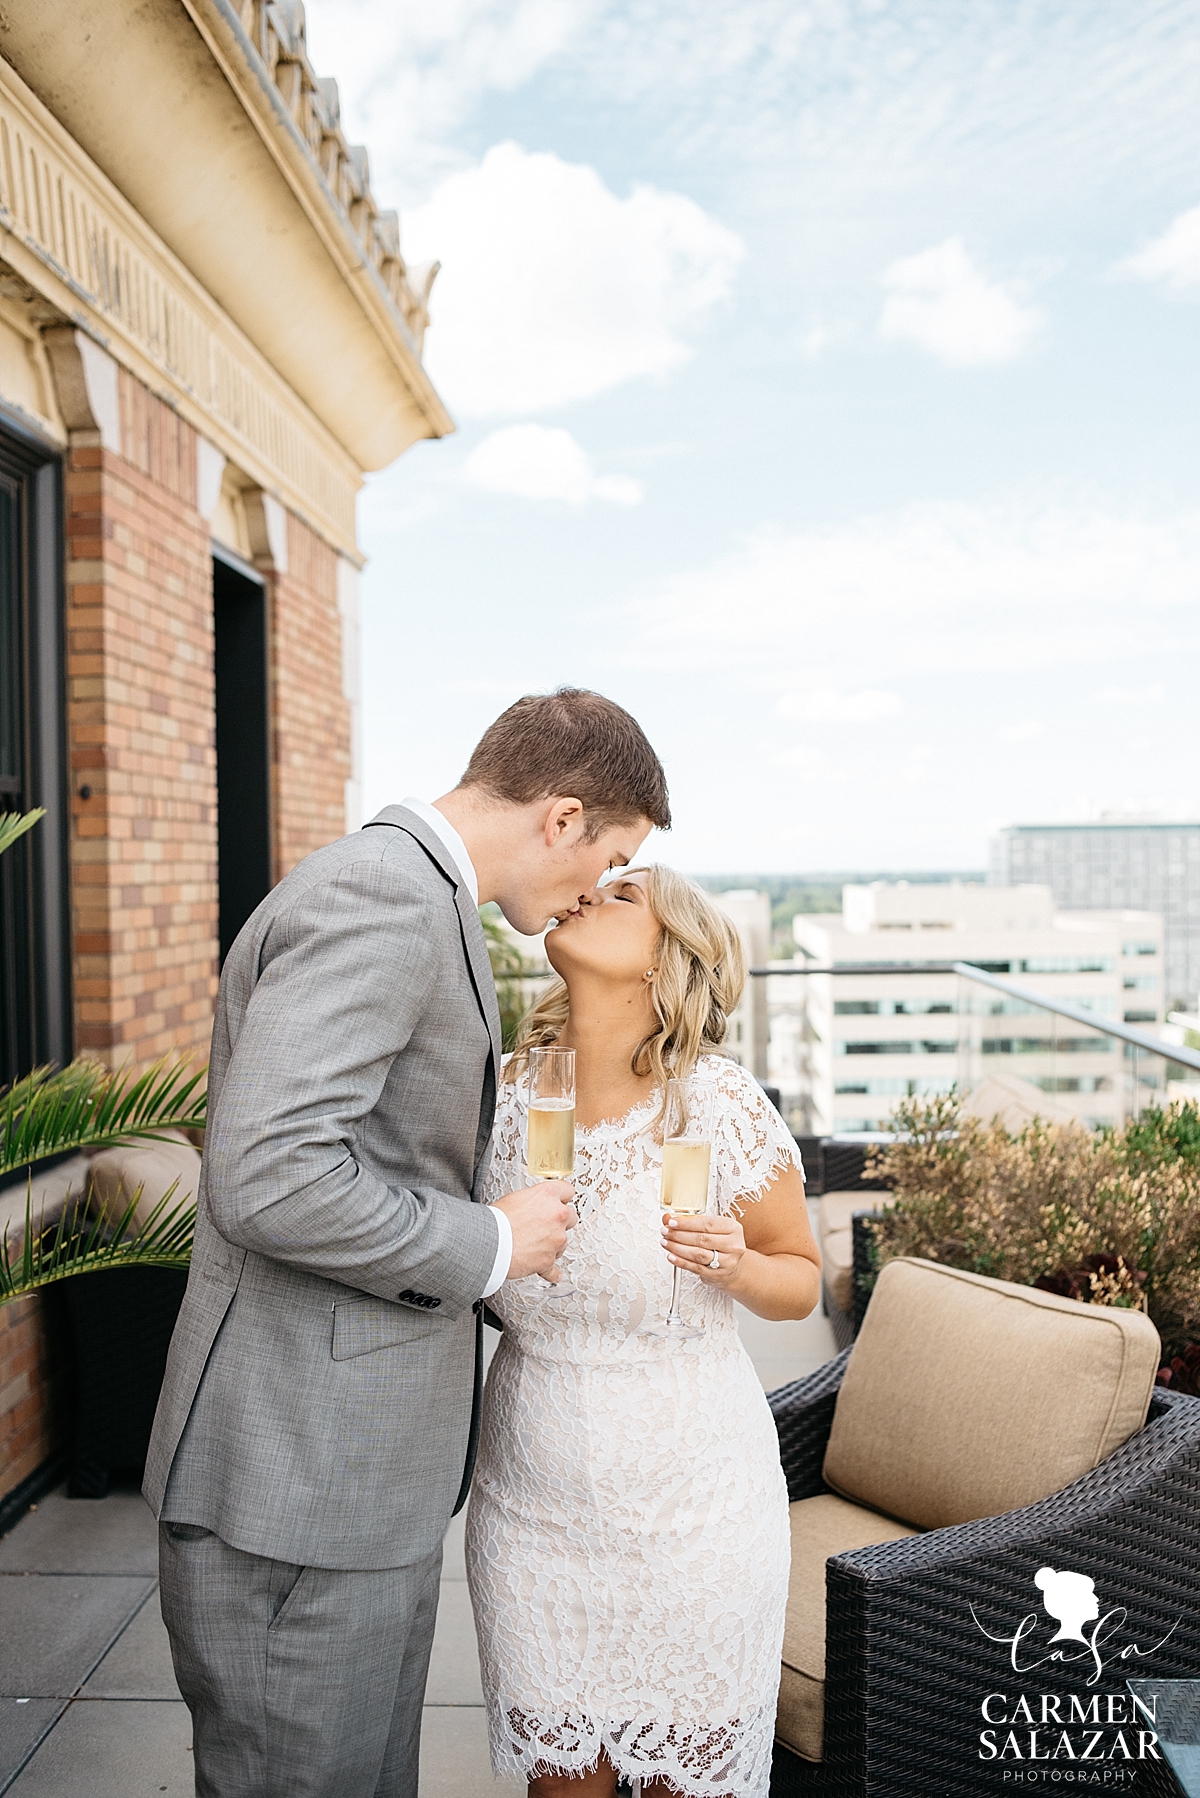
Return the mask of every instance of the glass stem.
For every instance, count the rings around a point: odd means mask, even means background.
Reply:
[[[682,1322],[680,1313],[681,1283],[682,1269],[676,1265],[673,1271],[673,1281],[671,1302],[667,1322]]]

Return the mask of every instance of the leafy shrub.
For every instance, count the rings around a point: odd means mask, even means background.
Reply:
[[[505,931],[500,921],[498,910],[488,907],[479,913],[491,963],[501,1020],[503,1046],[506,1051],[511,1049],[518,1024],[526,1008],[525,990],[522,983],[529,971],[518,946]]]
[[[1124,1128],[1096,1132],[1034,1120],[1017,1134],[965,1114],[957,1094],[901,1101],[893,1119],[900,1138],[872,1156],[870,1172],[886,1180],[896,1202],[872,1227],[878,1266],[900,1255],[913,1255],[1015,1283],[1039,1286],[1090,1302],[1144,1309],[1161,1333],[1166,1358],[1191,1368],[1186,1351],[1200,1334],[1200,1110],[1193,1102],[1150,1111]]]

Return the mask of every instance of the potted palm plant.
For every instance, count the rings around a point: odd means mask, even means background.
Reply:
[[[205,1120],[204,1074],[182,1058],[166,1058],[140,1073],[80,1058],[61,1068],[36,1067],[0,1094],[0,1186],[25,1173],[26,1201],[22,1227],[0,1234],[0,1305],[26,1300],[49,1287],[59,1287],[69,1323],[78,1403],[69,1488],[75,1496],[103,1496],[113,1466],[136,1465],[144,1456],[168,1344],[186,1279],[195,1215],[194,1195],[169,1187],[144,1215],[140,1186],[125,1194],[117,1211],[92,1208],[88,1191],[69,1199],[55,1220],[33,1210],[33,1170],[69,1153],[102,1151],[137,1143],[178,1141],[178,1133],[202,1130]],[[0,853],[10,848],[44,813],[0,815]],[[37,1473],[26,1484],[33,1499]]]

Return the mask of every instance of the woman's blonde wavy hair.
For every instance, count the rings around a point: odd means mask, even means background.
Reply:
[[[653,863],[644,868],[646,898],[660,929],[651,994],[658,1025],[638,1045],[630,1061],[633,1072],[640,1076],[650,1075],[665,1090],[666,1079],[687,1077],[702,1055],[722,1051],[730,1016],[740,1001],[746,981],[746,966],[740,940],[731,922],[703,890],[678,872]],[[530,1049],[556,1043],[570,1013],[566,983],[558,978],[518,1024],[514,1052],[506,1066],[504,1080],[514,1082],[526,1068]]]

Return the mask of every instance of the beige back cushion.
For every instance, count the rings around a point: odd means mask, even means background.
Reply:
[[[170,1206],[195,1199],[199,1184],[200,1155],[181,1132],[171,1131],[169,1141],[122,1146],[103,1151],[91,1159],[88,1172],[92,1209],[111,1226],[117,1225],[138,1188],[143,1188],[130,1229],[139,1229],[173,1183],[177,1182]]]
[[[1049,1496],[1087,1473],[1144,1423],[1160,1355],[1159,1335],[1146,1317],[1133,1311],[1094,1306],[906,1257],[888,1264],[881,1273],[840,1391],[824,1464],[824,1480],[835,1492],[925,1530],[1003,1513]]]
[[[853,1247],[852,1220],[856,1212],[871,1212],[892,1203],[890,1193],[853,1191],[825,1193],[820,1200],[819,1221],[820,1244],[825,1284],[834,1301],[841,1310],[848,1312],[853,1309]]]

